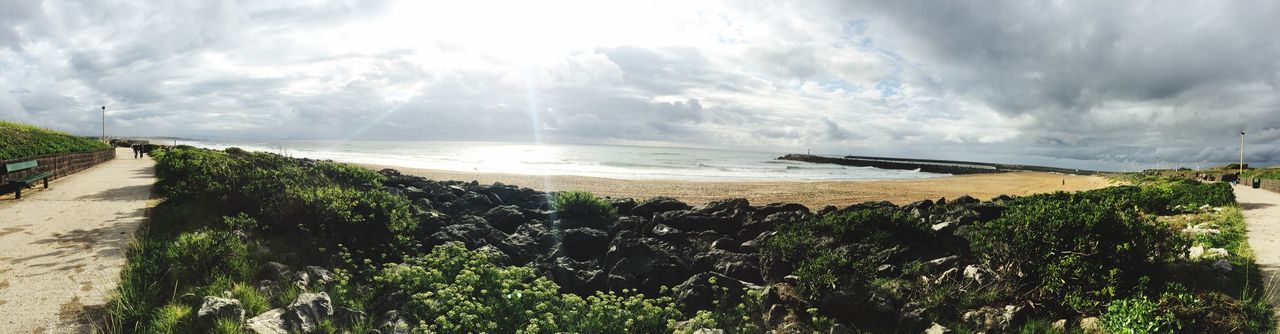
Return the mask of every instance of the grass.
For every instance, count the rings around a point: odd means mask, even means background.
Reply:
[[[108,149],[111,147],[94,139],[74,136],[60,132],[24,124],[6,121],[0,121],[0,160],[6,160],[52,154],[91,151]]]

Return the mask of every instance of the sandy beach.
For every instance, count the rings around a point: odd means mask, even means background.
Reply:
[[[658,196],[669,196],[694,205],[725,198],[745,198],[758,205],[776,202],[800,203],[815,209],[828,205],[840,207],[862,202],[887,200],[896,204],[903,204],[925,199],[952,198],[968,195],[985,200],[1002,194],[1019,195],[1058,191],[1078,191],[1105,187],[1112,184],[1111,180],[1096,176],[1084,176],[1031,172],[965,175],[930,179],[870,181],[766,182],[676,181],[672,180],[626,180],[579,176],[545,176],[462,172],[366,164],[360,165],[376,170],[387,168],[397,169],[403,173],[438,180],[475,180],[482,183],[498,182],[517,185],[543,191],[558,191],[575,190],[591,192],[599,196],[626,197],[641,199]]]

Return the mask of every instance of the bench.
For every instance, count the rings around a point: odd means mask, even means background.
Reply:
[[[15,192],[15,199],[21,199],[22,189],[31,187],[37,180],[43,180],[43,187],[48,189],[48,178],[54,175],[52,172],[42,172],[23,177],[17,179],[9,180],[9,186],[13,187]],[[22,171],[38,167],[38,162],[34,160],[30,161],[20,162],[5,165],[5,172],[10,175]]]

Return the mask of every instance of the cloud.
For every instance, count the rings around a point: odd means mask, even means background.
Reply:
[[[1235,160],[1239,129],[1249,129],[1249,154],[1262,163],[1280,163],[1280,90],[1280,39],[1275,4],[1196,1],[1171,5],[1106,1],[1038,2],[821,1],[788,3],[659,1],[639,3],[560,1],[520,2],[316,1],[244,2],[224,1],[0,1],[0,90],[0,117],[86,134],[99,132],[99,106],[108,106],[108,133],[122,135],[170,135],[211,138],[374,139],[401,140],[494,140],[711,146],[742,149],[932,157],[1116,169],[1150,166],[1157,160],[1207,165]]]

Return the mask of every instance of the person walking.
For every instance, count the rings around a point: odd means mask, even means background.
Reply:
[[[141,145],[132,142],[131,147],[133,150],[134,154],[134,158],[137,159],[141,157],[141,151],[142,153]]]

